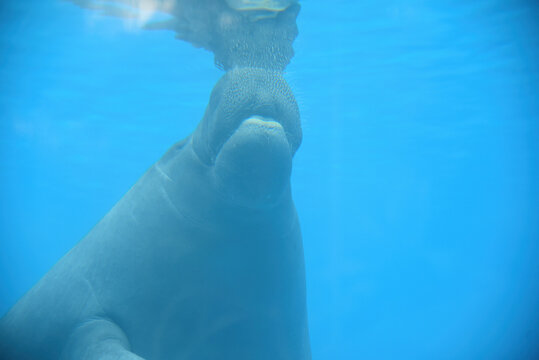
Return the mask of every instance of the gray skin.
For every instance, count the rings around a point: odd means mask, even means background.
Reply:
[[[192,360],[311,360],[307,322],[303,250],[299,225],[290,190],[291,159],[302,141],[298,108],[289,87],[278,72],[246,68],[229,71],[215,86],[204,117],[193,134],[170,149],[132,188],[80,243],[64,256],[0,321],[0,359],[147,360],[187,359]]]

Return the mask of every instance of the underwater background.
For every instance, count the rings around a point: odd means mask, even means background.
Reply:
[[[538,359],[539,351],[539,5],[536,1],[464,0],[312,1],[304,1],[298,20],[299,35],[294,44],[296,54],[285,73],[302,111],[303,143],[295,157],[292,180],[293,193],[302,228],[306,262],[308,308],[313,359]],[[139,30],[138,25],[82,9],[68,2],[54,0],[0,1],[0,316],[6,312],[53,264],[86,234],[169,147],[192,132],[203,115],[212,87],[223,73],[213,65],[213,54],[176,39],[172,32]]]

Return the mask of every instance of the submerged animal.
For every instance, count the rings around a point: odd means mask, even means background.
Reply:
[[[298,108],[293,95],[280,72],[266,69],[243,68],[231,70],[215,85],[205,114],[198,127],[189,137],[175,145],[157,161],[86,237],[61,259],[0,321],[0,358],[23,360],[81,359],[163,360],[178,359],[201,360],[306,360],[311,359],[307,321],[303,251],[299,223],[291,196],[290,181],[292,158],[301,143],[301,128]]]

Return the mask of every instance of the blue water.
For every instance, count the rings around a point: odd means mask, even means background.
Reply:
[[[304,141],[294,160],[293,192],[303,231],[307,273],[308,306],[313,359],[539,359],[539,8],[534,1],[396,1],[304,1],[298,21],[300,34],[295,43],[296,55],[285,74],[297,97],[302,114]],[[211,89],[223,72],[214,67],[212,54],[175,39],[172,33],[137,30],[114,18],[102,17],[63,1],[5,1],[0,7],[0,315],[6,311],[123,196],[126,191],[169,146],[191,132],[202,117]]]

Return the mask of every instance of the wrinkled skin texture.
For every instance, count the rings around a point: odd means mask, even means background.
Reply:
[[[298,109],[292,93],[279,73],[260,69],[236,69],[226,74],[215,87],[204,118],[191,136],[171,148],[132,188],[89,234],[54,266],[0,321],[0,354],[2,359],[151,360],[189,359],[194,360],[306,360],[311,359],[307,323],[303,251],[299,225],[290,190],[291,160],[301,141]]]

